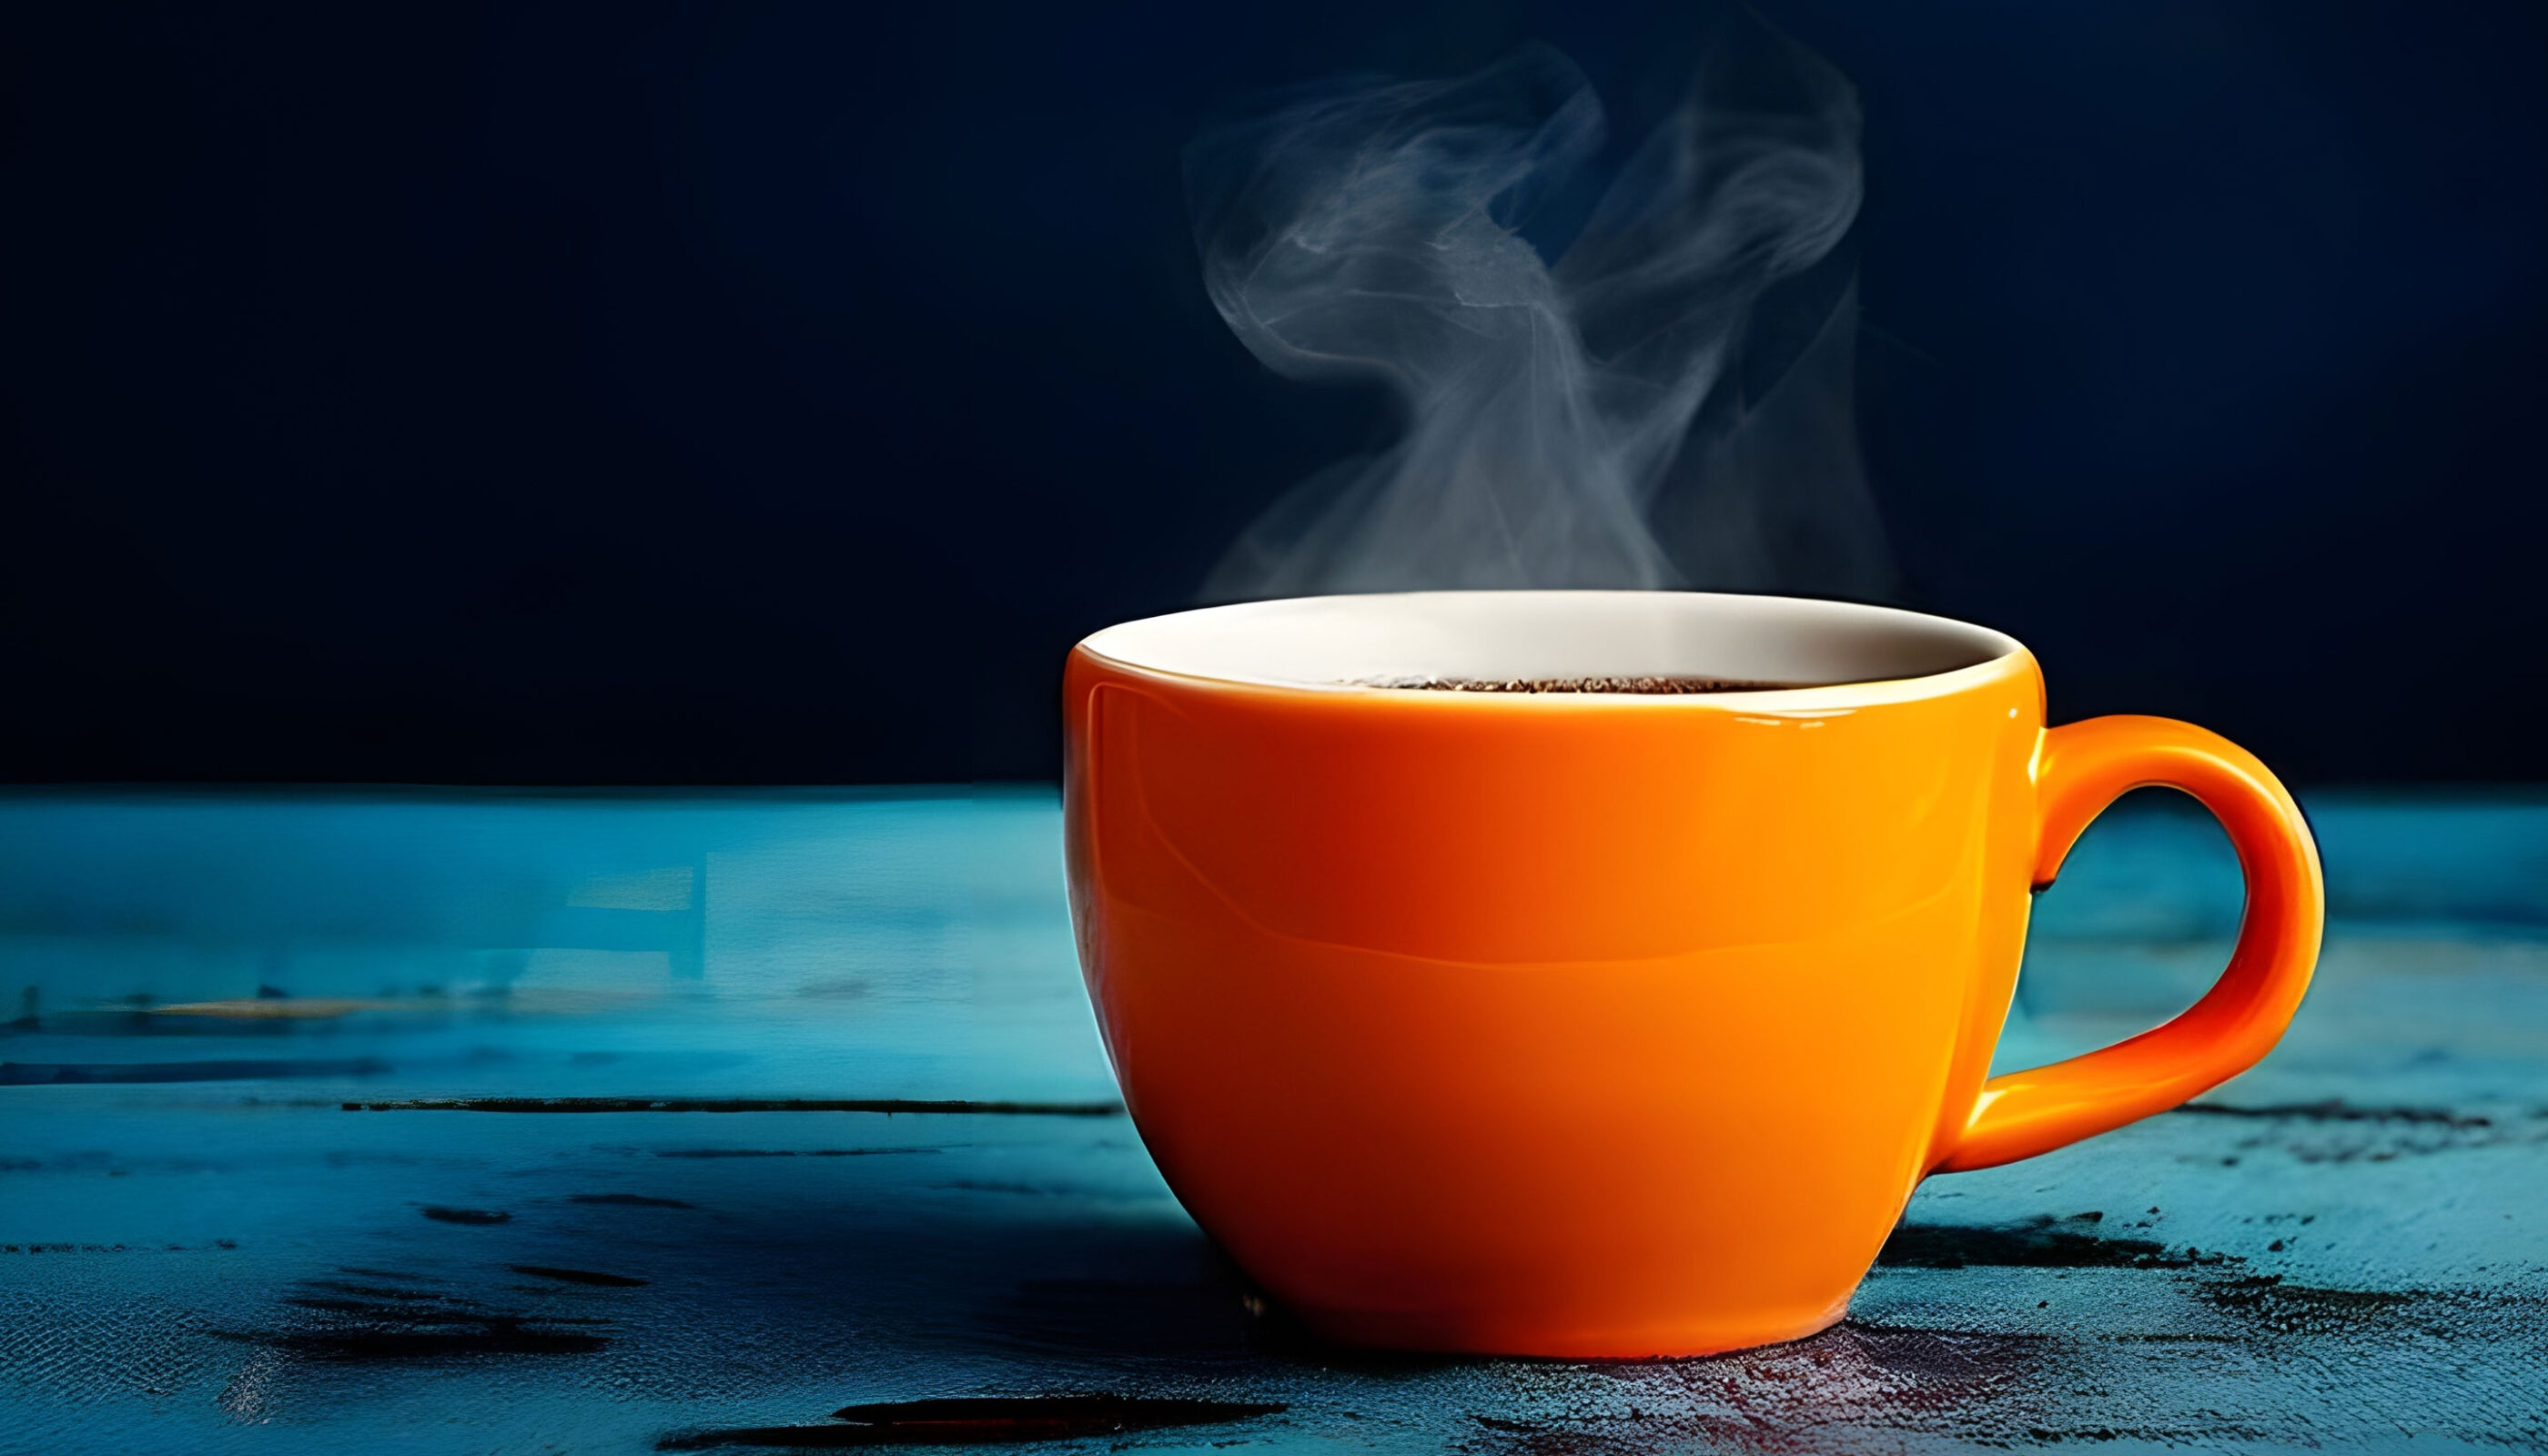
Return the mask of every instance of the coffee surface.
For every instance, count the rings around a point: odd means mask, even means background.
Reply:
[[[1411,678],[1372,681],[1362,685],[1417,690],[1515,693],[1626,693],[1667,695],[1785,689],[1811,684],[1693,676],[1626,676],[1514,679]]]

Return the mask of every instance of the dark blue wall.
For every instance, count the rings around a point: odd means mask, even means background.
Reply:
[[[1202,117],[1248,91],[1343,68],[1469,68],[1533,36],[1575,54],[1631,126],[1677,79],[1661,72],[1685,11],[1659,5],[1316,3],[1294,5],[571,7],[14,7],[0,23],[0,777],[854,780],[1048,774],[1058,656],[1088,629],[1182,604],[1227,538],[1294,478],[1387,426],[1377,401],[1277,382],[1231,340],[1201,295],[1177,190],[1176,149]],[[2301,778],[2540,778],[2548,677],[2539,424],[2548,378],[2548,13],[2533,3],[1907,5],[1796,0],[1766,11],[1859,81],[1868,113],[1863,392],[1868,461],[1915,604],[2014,630],[2048,663],[2056,718],[2137,709],[2207,721]]]

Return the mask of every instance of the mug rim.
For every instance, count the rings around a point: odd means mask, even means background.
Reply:
[[[1091,634],[1073,647],[1073,654],[1127,675],[1205,689],[1426,711],[1614,712],[1633,702],[1641,710],[1771,712],[1850,708],[1946,696],[1973,689],[2034,665],[2029,649],[2008,633],[1942,615],[1859,602],[1765,593],[1559,589],[1530,591],[1482,590],[1321,594],[1203,606],[1118,623]],[[1316,607],[1455,604],[1479,597],[1515,605],[1528,598],[1586,603],[1592,598],[1634,598],[1642,608],[1663,600],[1770,617],[1780,613],[1859,630],[1927,635],[1933,644],[1959,640],[1974,657],[1950,667],[1802,684],[1678,693],[1646,693],[1596,690],[1548,692],[1424,690],[1379,682],[1228,670],[1157,661],[1158,652],[1142,652],[1142,639],[1203,619],[1222,621]]]

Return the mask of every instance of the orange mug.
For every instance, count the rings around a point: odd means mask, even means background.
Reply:
[[[2202,729],[2154,717],[2107,717],[2047,730],[2039,666],[2011,637],[1939,617],[1839,602],[1681,592],[1516,592],[1329,596],[1207,608],[1108,628],[1078,645],[1065,670],[1065,813],[1071,905],[1085,978],[1130,1114],[1176,1196],[1265,1291],[1329,1339],[1398,1348],[1563,1357],[1687,1356],[1803,1337],[1836,1322],[1922,1177],[2028,1157],[2172,1107],[2254,1064],[2277,1041],[2307,989],[2320,942],[2323,888],[2314,841],[2293,798],[2252,755]],[[2183,788],[2224,822],[2246,874],[2246,912],[2227,973],[2197,1005],[2155,1031],[2063,1063],[1985,1079],[2018,971],[2031,902],[2085,825],[2120,793],[2143,783]],[[1685,695],[1426,691],[1372,684],[1429,677],[1498,680],[1657,675],[1811,685]]]

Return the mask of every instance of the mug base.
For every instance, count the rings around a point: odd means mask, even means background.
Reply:
[[[1848,1313],[1847,1298],[1804,1317],[1789,1315],[1646,1323],[1623,1326],[1581,1326],[1531,1321],[1389,1313],[1294,1310],[1299,1320],[1314,1334],[1336,1343],[1369,1348],[1447,1354],[1576,1360],[1648,1360],[1708,1356],[1808,1338],[1837,1324]]]

